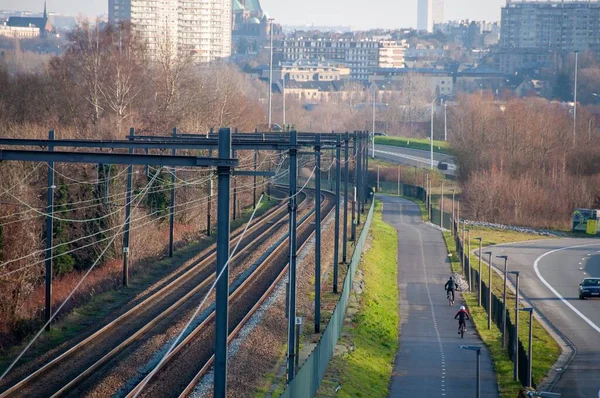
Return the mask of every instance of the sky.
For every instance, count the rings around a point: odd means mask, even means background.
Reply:
[[[351,25],[353,29],[363,30],[373,28],[397,28],[416,27],[417,13],[417,0],[261,0],[262,7],[270,16],[285,25]],[[500,9],[505,4],[505,0],[445,0],[445,20],[463,19],[496,21],[500,19]],[[108,0],[48,0],[48,9],[51,11],[75,16],[81,14],[92,16],[107,13]],[[40,11],[43,9],[43,0],[0,0],[0,9]]]

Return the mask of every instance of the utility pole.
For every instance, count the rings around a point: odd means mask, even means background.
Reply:
[[[227,391],[227,351],[228,333],[229,281],[230,234],[230,203],[231,167],[217,167],[218,176],[217,241],[217,257],[216,278],[217,276],[215,299],[215,338],[214,397],[226,397]],[[232,157],[231,142],[231,130],[223,127],[219,132],[218,155],[220,159],[227,159]]]
[[[52,299],[53,259],[53,221],[54,199],[54,161],[48,161],[48,179],[47,198],[46,221],[46,241],[45,264],[45,322],[47,323],[46,330],[50,331],[50,324],[49,322],[52,316]],[[49,130],[49,140],[54,140],[55,134],[54,130]],[[48,148],[49,151],[54,151],[54,146],[50,145]],[[110,184],[108,180],[105,175],[106,184]]]
[[[344,207],[343,230],[343,235],[342,242],[343,240],[342,253],[342,261],[345,265],[347,262],[347,252],[348,230],[348,205],[349,197],[348,199],[349,167],[349,133],[345,133],[344,140],[344,162],[345,160],[344,169]]]
[[[170,200],[169,219],[169,248],[168,252],[171,259],[174,253],[174,215],[175,199],[176,201],[175,195],[176,169],[174,166],[171,170],[172,174],[171,175]],[[175,138],[177,135],[177,128],[173,128],[173,137]],[[175,156],[176,154],[176,149],[172,149],[172,155]]]
[[[320,333],[321,313],[321,221],[321,137],[317,133],[316,138],[315,152],[316,168],[316,181],[315,185],[316,190],[315,197],[315,315],[314,319],[315,333]]]
[[[123,240],[123,286],[128,287],[128,281],[129,255],[130,253],[129,249],[130,241],[130,221],[131,213],[132,191],[133,169],[133,165],[129,164],[127,171],[127,181],[126,204],[125,224]],[[135,129],[131,127],[130,132],[129,139],[133,140],[135,133]],[[130,147],[129,154],[133,154],[134,150]]]
[[[335,223],[334,245],[333,284],[333,292],[338,293],[338,277],[339,255],[339,243],[340,221],[340,201],[341,179],[341,135],[337,134],[336,137],[336,156],[335,160],[336,164],[336,182],[335,193],[336,197],[335,216],[334,225]],[[316,221],[320,223],[320,220]]]
[[[273,25],[274,18],[269,18],[270,26],[270,52],[269,75],[269,84],[268,107],[268,130],[271,131],[272,123],[272,94],[273,72],[273,34],[274,32]]]
[[[297,188],[296,184],[297,180],[297,135],[296,131],[290,131],[290,144],[289,155],[290,159],[289,172],[290,176],[289,209],[290,218],[289,227],[289,241],[290,247],[289,274],[289,302],[288,325],[288,383],[294,379],[295,375],[295,343],[297,338],[295,334],[296,308],[296,263],[297,257],[296,236],[297,222],[296,217],[297,209],[296,202]]]

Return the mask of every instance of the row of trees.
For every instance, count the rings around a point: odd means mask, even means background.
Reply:
[[[460,166],[460,180],[463,186],[467,217],[493,222],[542,227],[569,228],[573,210],[578,207],[596,207],[600,205],[600,167],[600,146],[597,139],[598,131],[589,129],[588,120],[591,116],[582,111],[574,135],[573,116],[569,107],[538,98],[514,99],[499,103],[484,95],[461,96],[449,117],[449,125],[451,142]]]
[[[122,136],[131,124],[156,131],[167,131],[174,126],[195,131],[203,131],[213,126],[226,125],[243,129],[252,129],[264,120],[263,112],[258,112],[258,99],[247,96],[251,89],[241,73],[229,65],[196,66],[189,58],[175,57],[167,43],[154,59],[149,57],[143,43],[128,24],[108,25],[104,29],[84,23],[69,34],[69,44],[62,55],[51,59],[43,72],[20,72],[10,73],[7,62],[0,63],[0,120],[22,124],[33,123],[73,129],[80,136]]]
[[[173,127],[190,132],[205,132],[212,127],[227,126],[249,132],[264,122],[265,114],[255,93],[266,88],[251,84],[236,68],[226,64],[199,66],[189,59],[175,57],[167,42],[157,57],[150,58],[143,43],[127,24],[101,28],[84,23],[69,35],[67,48],[59,57],[36,57],[18,50],[0,54],[0,136],[11,138],[46,138],[48,128],[56,129],[59,138],[122,139],[131,125],[147,134],[168,135]],[[0,349],[16,341],[36,327],[43,307],[44,250],[44,215],[47,166],[43,164],[4,162],[0,166],[0,284]],[[96,260],[124,222],[125,176],[124,167],[89,165],[72,166],[55,164],[54,245],[58,245],[54,251],[55,305],[64,299],[81,276]],[[171,174],[164,169],[153,182],[132,215],[132,262],[163,254],[167,240],[169,194]],[[206,198],[209,189],[208,172],[180,171],[177,178],[176,239],[195,238],[206,229]],[[119,285],[118,260],[122,252],[121,238],[117,238],[72,303],[76,305],[89,299],[92,293]],[[135,168],[134,193],[138,196],[150,181],[143,168]],[[242,207],[252,202],[251,191],[246,187],[237,195]],[[242,176],[237,183],[247,186],[252,180]],[[239,156],[247,161],[254,155],[241,152]],[[90,220],[85,222],[70,222],[66,220]]]

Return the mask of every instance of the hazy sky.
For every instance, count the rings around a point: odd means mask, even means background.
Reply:
[[[417,9],[417,0],[261,0],[262,7],[268,14],[279,22],[288,25],[301,25],[314,23],[316,25],[350,25],[355,29],[416,27]],[[445,20],[464,19],[496,21],[500,19],[500,8],[505,4],[505,0],[445,0]],[[106,13],[108,0],[48,0],[48,10],[73,15],[82,13],[88,15],[97,15]],[[0,0],[0,9],[27,10],[35,11],[43,9],[43,0]]]

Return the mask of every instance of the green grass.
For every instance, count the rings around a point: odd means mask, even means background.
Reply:
[[[336,356],[330,363],[327,374],[336,375],[341,388],[335,396],[346,397],[387,397],[395,354],[398,348],[398,333],[399,317],[398,313],[397,256],[397,234],[394,228],[382,221],[382,203],[377,201],[372,225],[370,246],[360,266],[364,273],[364,286],[358,312],[354,315],[352,324],[344,327],[343,335],[348,335],[345,339],[354,344],[354,350],[343,356]],[[337,383],[325,379],[317,396],[332,396]]]
[[[379,136],[374,139],[376,144],[404,147],[413,149],[426,150],[430,150],[431,148],[430,140],[428,139],[411,138],[401,137],[389,137]],[[451,148],[448,142],[434,140],[434,152],[448,154],[452,154]]]
[[[463,292],[462,296],[472,316],[476,327],[479,334],[491,353],[502,398],[503,397],[516,397],[521,389],[520,382],[513,382],[513,365],[508,356],[506,350],[501,347],[502,337],[500,330],[492,323],[491,331],[487,327],[487,314],[483,308],[477,306],[477,297],[476,293]],[[560,347],[542,326],[534,319],[533,338],[533,373],[535,382],[539,384],[557,360],[560,353]],[[471,234],[471,249],[475,249],[479,242],[474,238],[481,235],[484,247],[496,244],[544,238],[538,236],[509,231],[496,230],[488,228],[473,228]],[[444,232],[444,236],[451,258],[453,272],[461,272],[461,266],[455,248],[455,244],[450,232]],[[520,323],[519,337],[524,346],[525,350],[528,350],[528,329],[529,321],[528,314],[522,312],[519,319]],[[497,297],[502,297],[503,279],[493,271],[492,276],[492,291]],[[507,292],[507,308],[514,308],[515,300],[514,294]],[[482,274],[484,281],[487,281],[489,267],[482,261]],[[478,268],[478,259],[475,255],[470,257],[471,265]]]

